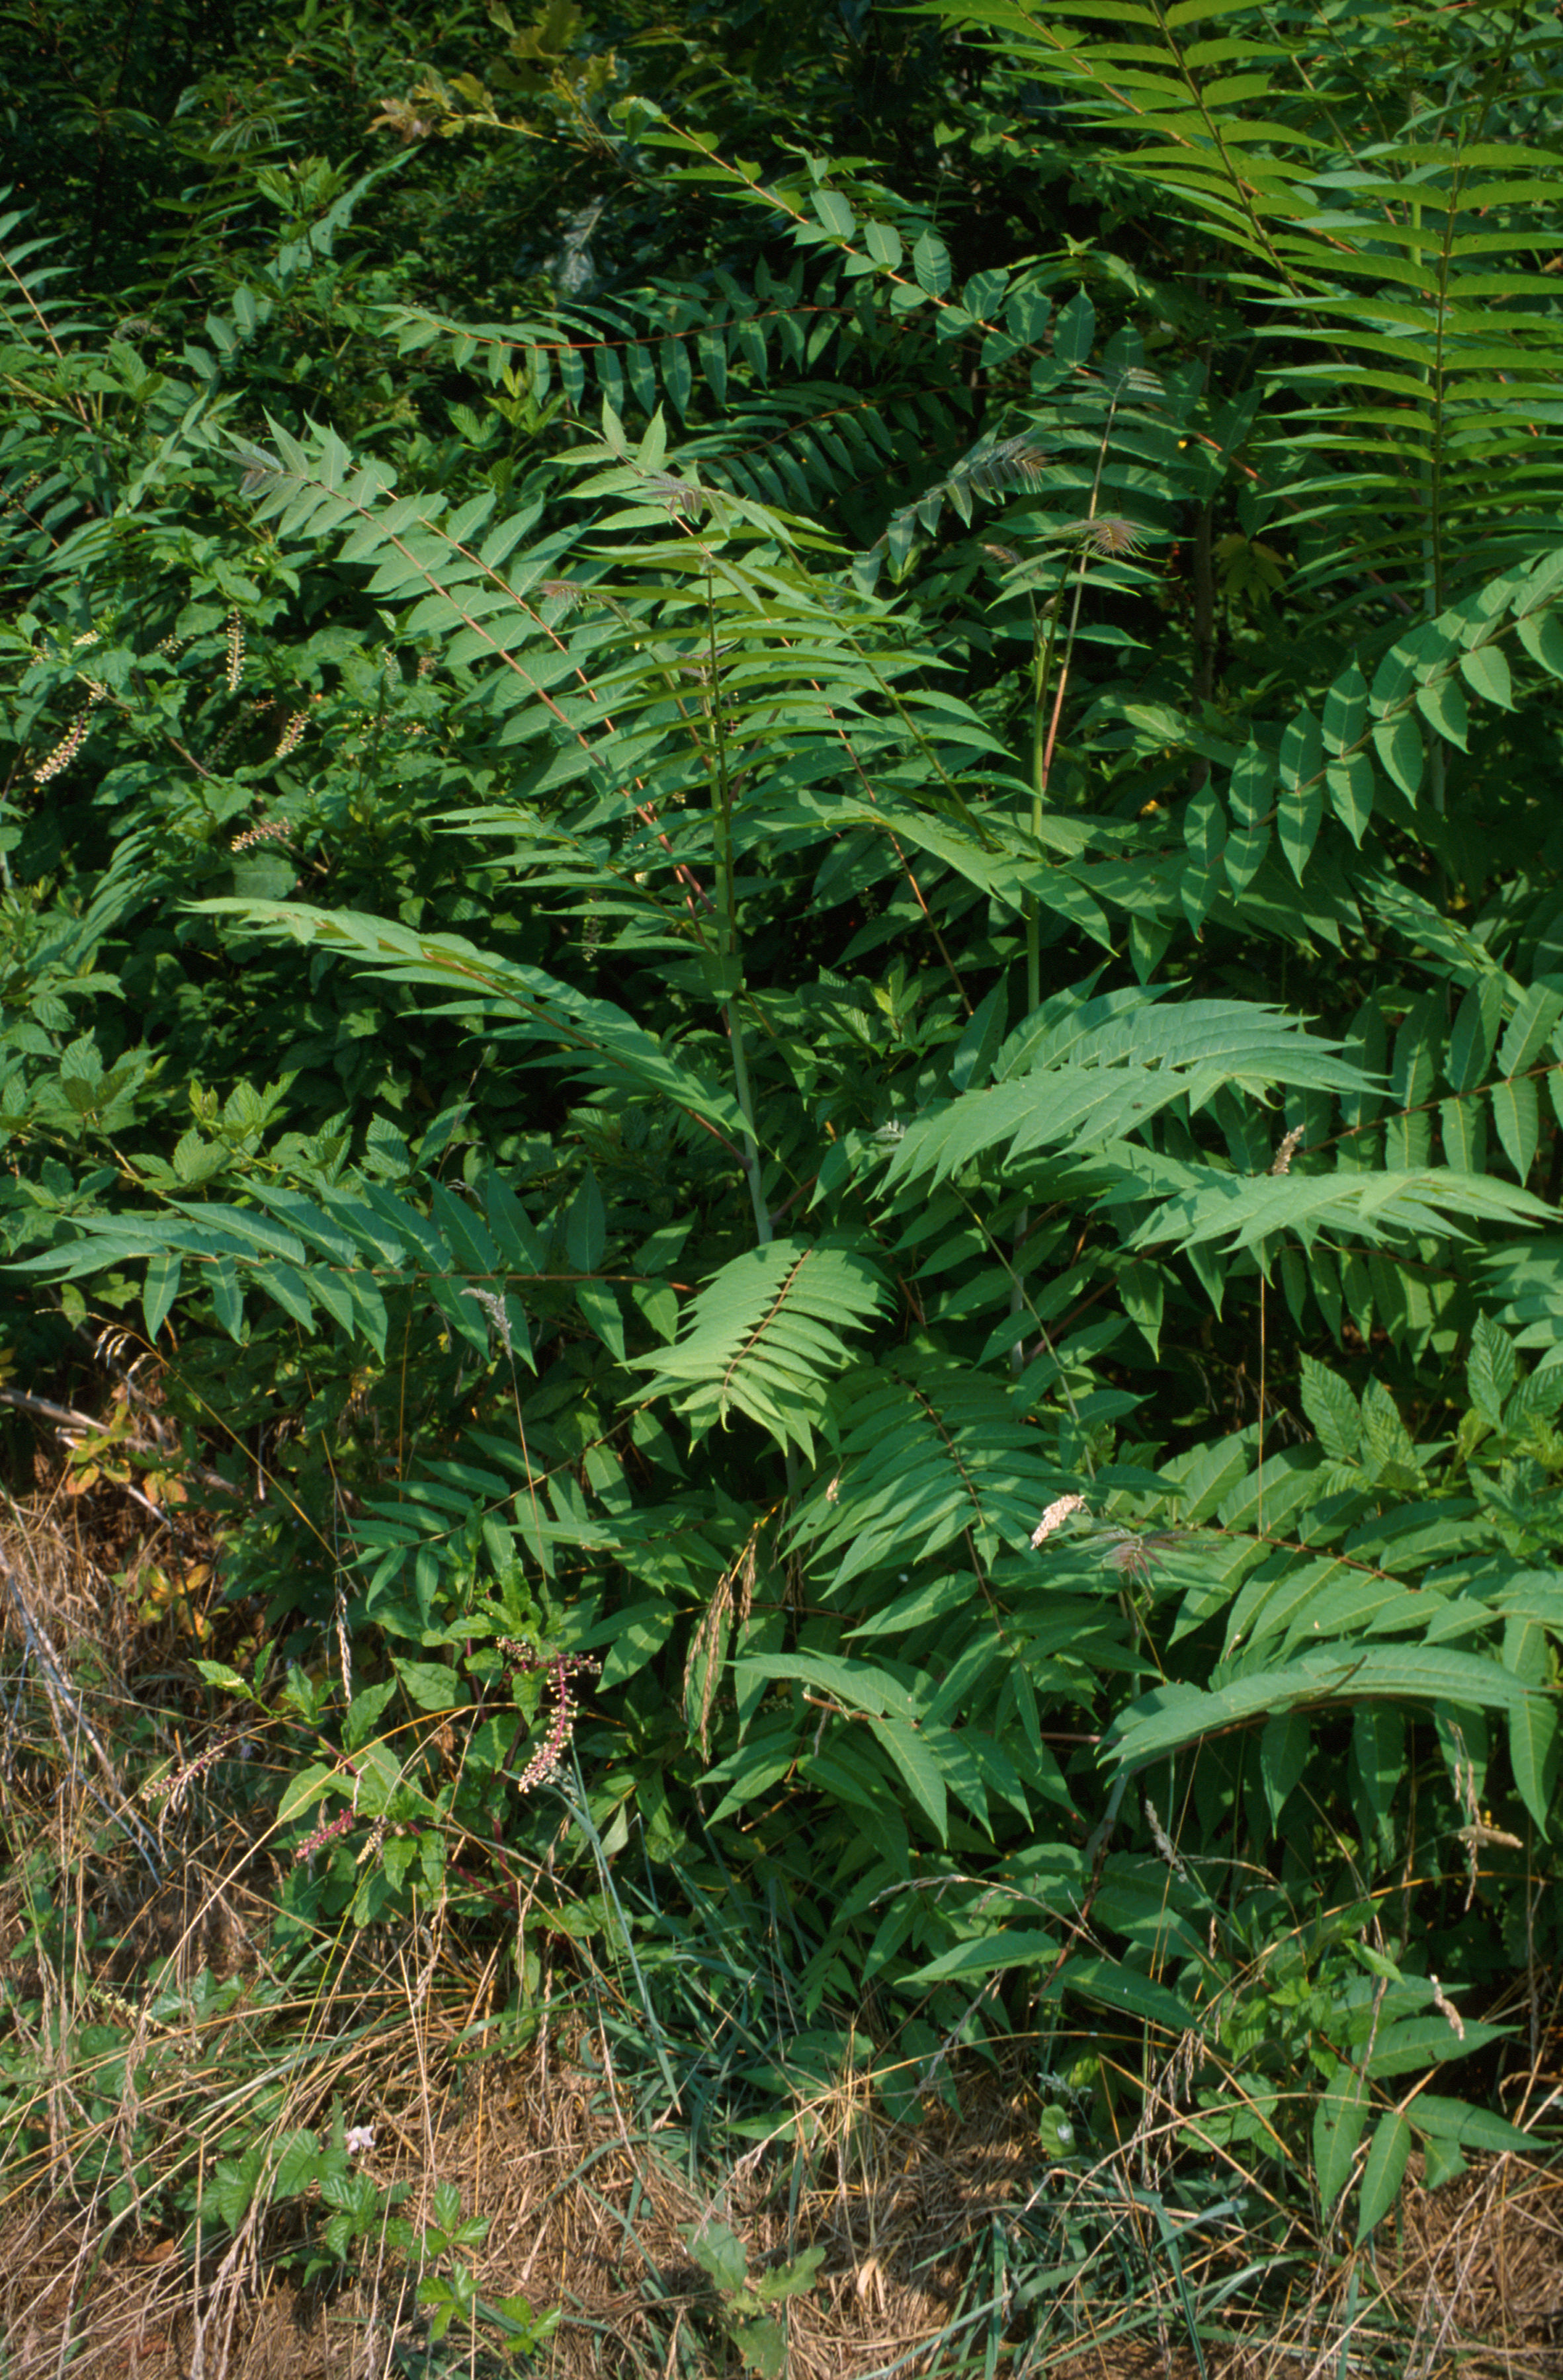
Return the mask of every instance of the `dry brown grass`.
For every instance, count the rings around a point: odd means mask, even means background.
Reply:
[[[805,2197],[794,2224],[763,2164],[699,2192],[674,2162],[617,2119],[600,2071],[541,2044],[471,2078],[460,2110],[383,2126],[370,2166],[379,2180],[409,2182],[408,2211],[420,2217],[435,2180],[456,2182],[465,2207],[491,2217],[475,2271],[485,2296],[524,2291],[538,2307],[562,2302],[568,2317],[535,2368],[557,2375],[716,2373],[714,2329],[687,2249],[687,2229],[715,2212],[763,2262],[812,2235],[828,2248],[819,2288],[795,2304],[790,2327],[792,2380],[861,2380],[891,2370],[932,2374],[961,2368],[950,2322],[990,2225],[1015,2212],[1034,2184],[1020,2134],[983,2094],[971,2116],[889,2128],[876,2150],[892,2162],[882,2174],[839,2174]],[[67,2214],[33,2196],[0,2228],[0,2321],[6,2380],[42,2380],[67,2370],[88,2380],[166,2380],[191,2374],[199,2338],[206,2380],[387,2380],[399,2371],[487,2374],[500,2368],[480,2342],[454,2339],[425,2366],[412,2276],[399,2260],[372,2255],[336,2291],[302,2290],[262,2232],[207,2252],[198,2289],[189,2242],[109,2228],[91,2208]],[[1205,2345],[1206,2371],[1226,2380],[1321,2380],[1342,2371],[1391,2370],[1412,2380],[1548,2380],[1563,2367],[1563,2180],[1502,2158],[1435,2194],[1407,2187],[1391,2245],[1353,2269],[1349,2259],[1310,2293],[1299,2281],[1290,2308],[1227,2308],[1227,2338]],[[1015,2314],[1003,2367],[1075,2380],[1183,2380],[1200,2368],[1187,2338],[1156,2322],[1150,2300],[1137,2308],[1103,2300],[1095,2338]]]

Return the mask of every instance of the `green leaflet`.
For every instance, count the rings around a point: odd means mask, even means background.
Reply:
[[[1357,2239],[1362,2242],[1388,2212],[1398,2196],[1414,2139],[1405,2115],[1392,2109],[1379,2119],[1364,2166],[1359,2192]]]
[[[907,1675],[870,1662],[823,1655],[769,1655],[739,1658],[733,1665],[741,1693],[748,1680],[792,1681],[815,1688],[849,1707],[876,1717],[894,1716],[909,1723],[915,1718],[918,1705]]]
[[[1014,1927],[965,1942],[919,1969],[909,1980],[923,1985],[944,1981],[974,1979],[1056,1957],[1060,1941],[1056,1934],[1035,1928]]]
[[[1135,2017],[1151,2026],[1181,2037],[1198,2022],[1193,2010],[1181,1994],[1133,1968],[1100,1957],[1078,1956],[1068,1958],[1048,1981],[1046,1998],[1050,2000],[1070,1994],[1094,2007]]]
[[[1313,2119],[1313,2136],[1315,2184],[1323,2212],[1329,2213],[1350,2180],[1356,2150],[1366,2123],[1369,2109],[1367,2080],[1354,2069],[1343,2068],[1336,2080],[1318,2100]]]
[[[1533,2137],[1487,2109],[1421,2092],[1409,2113],[1417,2130],[1432,2139],[1452,2141],[1460,2146],[1496,2155],[1518,2151],[1523,2154],[1534,2146]]]

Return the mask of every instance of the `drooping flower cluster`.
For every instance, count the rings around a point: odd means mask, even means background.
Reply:
[[[1086,1498],[1077,1493],[1069,1493],[1058,1498],[1047,1507],[1030,1542],[1033,1548],[1040,1548],[1045,1540],[1056,1533],[1073,1513],[1086,1509]]]
[[[294,1855],[295,1865],[350,1830],[356,1822],[357,1813],[350,1806],[321,1825],[297,1847]]]
[[[343,1752],[337,1755],[340,1767],[354,1779],[351,1799],[347,1808],[329,1820],[324,1821],[296,1848],[293,1861],[298,1864],[348,1832],[357,1822],[359,1792],[361,1780],[360,1763]],[[381,1840],[384,1833],[384,1820],[380,1823]]]
[[[546,1735],[517,1781],[523,1792],[545,1781],[556,1770],[568,1747],[576,1714],[570,1681],[580,1674],[595,1674],[601,1665],[588,1657],[560,1653],[543,1655],[529,1641],[506,1638],[499,1639],[499,1649],[510,1657],[513,1669],[526,1675],[543,1670],[554,1690],[555,1706]]]
[[[63,772],[71,764],[85,743],[90,730],[92,711],[107,697],[107,686],[89,678],[86,698],[74,722],[66,734],[38,765],[34,772],[34,784],[40,787]]]
[[[267,841],[287,839],[292,831],[287,820],[263,819],[231,839],[230,849],[237,854]]]
[[[513,1357],[513,1343],[512,1328],[507,1307],[503,1297],[481,1286],[470,1285],[461,1293],[478,1303],[501,1341],[507,1357]]]
[[[307,708],[293,710],[282,724],[274,758],[284,759],[292,753],[301,739],[308,721],[309,713]]]
[[[166,1801],[166,1815],[176,1815],[180,1809],[190,1788],[214,1765],[232,1750],[239,1739],[240,1730],[230,1728],[221,1733],[201,1753],[166,1774],[148,1780],[141,1788],[142,1798],[150,1802]]]
[[[1270,1170],[1272,1176],[1285,1176],[1289,1174],[1292,1160],[1304,1137],[1304,1126],[1295,1126],[1288,1130],[1278,1146]]]

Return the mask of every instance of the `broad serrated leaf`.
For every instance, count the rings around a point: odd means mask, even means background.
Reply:
[[[1499,1080],[1491,1087],[1490,1110],[1498,1138],[1521,1184],[1527,1181],[1537,1152],[1540,1130],[1539,1104],[1535,1081],[1528,1075],[1519,1075],[1510,1080]]]
[[[1425,768],[1425,751],[1422,735],[1415,718],[1410,711],[1401,711],[1395,716],[1376,722],[1373,730],[1374,747],[1380,762],[1392,783],[1406,795],[1415,798]]]
[[[1513,1345],[1505,1332],[1487,1314],[1482,1313],[1475,1323],[1466,1369],[1467,1390],[1475,1410],[1496,1429],[1503,1427],[1505,1403],[1513,1386],[1517,1366]]]
[[[314,1806],[328,1790],[336,1789],[346,1793],[349,1791],[351,1781],[336,1767],[312,1764],[288,1779],[279,1802],[277,1815],[279,1825],[303,1815]]]
[[[1393,2109],[1379,2119],[1363,2168],[1359,2194],[1357,2239],[1360,2245],[1389,2211],[1398,2194],[1414,2138],[1405,2116]]]
[[[1312,1737],[1311,1722],[1300,1709],[1277,1711],[1266,1722],[1261,1732],[1259,1746],[1259,1770],[1261,1786],[1273,1834],[1277,1828],[1283,1810],[1306,1769]]]
[[[1547,1050],[1554,1029],[1563,1013],[1563,993],[1549,984],[1533,983],[1523,994],[1499,1044],[1496,1062],[1500,1072],[1510,1078],[1532,1068]]]
[[[1372,759],[1365,751],[1358,751],[1326,764],[1325,780],[1332,808],[1360,848],[1373,817],[1375,778]]]
[[[1480,697],[1507,710],[1514,709],[1513,684],[1506,655],[1496,644],[1485,644],[1461,655],[1459,668],[1466,682]]]
[[[1560,1756],[1563,1753],[1557,1691],[1541,1686],[1527,1694],[1509,1713],[1509,1751],[1515,1783],[1542,1840],[1546,1840],[1557,1814]]]
[[[911,259],[913,273],[919,288],[929,296],[941,298],[948,293],[953,277],[948,250],[934,233],[924,230],[913,246]]]
[[[148,1263],[143,1292],[143,1313],[149,1340],[154,1342],[178,1295],[182,1273],[182,1262],[178,1254],[166,1253],[152,1257]]]
[[[1316,841],[1323,816],[1324,785],[1316,775],[1290,793],[1283,789],[1278,800],[1276,832],[1285,858],[1299,884],[1302,880]]]
[[[1300,1399],[1306,1416],[1327,1454],[1336,1462],[1355,1463],[1359,1452],[1362,1427],[1362,1411],[1357,1399],[1347,1383],[1306,1354],[1301,1357]]]
[[[1089,360],[1095,334],[1095,310],[1085,292],[1081,290],[1056,312],[1053,327],[1053,349],[1056,360],[1068,369],[1081,369]]]
[[[1421,2092],[1407,2111],[1415,2129],[1434,2140],[1450,2142],[1479,2154],[1498,2155],[1533,2153],[1537,2144],[1534,2137],[1485,2108]]]
[[[1130,2016],[1180,2037],[1198,2025],[1197,2013],[1188,1999],[1169,1986],[1127,1965],[1101,1957],[1081,1956],[1069,1958],[1049,1977],[1045,1998],[1051,2001],[1070,1993],[1091,2005]]]
[[[1461,1000],[1449,1038],[1444,1073],[1451,1089],[1459,1095],[1470,1094],[1484,1082],[1494,1058],[1503,1007],[1503,978],[1492,971],[1466,990]]]
[[[1274,1710],[1293,1707],[1320,1708],[1379,1695],[1410,1702],[1452,1702],[1513,1712],[1528,1691],[1492,1660],[1439,1647],[1364,1645],[1342,1642],[1206,1691],[1187,1683],[1158,1687],[1114,1720],[1103,1741],[1103,1752],[1117,1765],[1137,1769],[1153,1758],[1267,1718]]]
[[[1316,2104],[1313,2127],[1314,2178],[1322,2212],[1327,2216],[1349,2183],[1370,2107],[1367,2080],[1355,2069],[1344,2067]]]
[[[929,1744],[919,1732],[915,1723],[891,1715],[870,1716],[867,1722],[872,1733],[889,1756],[916,1803],[923,1811],[941,1843],[947,1839],[947,1792],[945,1776]]]

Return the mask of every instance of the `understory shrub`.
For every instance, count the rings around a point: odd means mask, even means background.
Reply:
[[[226,1623],[180,1670],[198,1742],[149,1720],[128,1751],[142,1801],[238,1778],[263,1741],[277,1956],[324,1971],[362,1929],[454,1923],[503,1950],[514,2023],[536,2027],[547,1942],[597,1943],[644,2014],[670,1959],[659,1894],[785,1940],[798,2038],[869,2041],[884,2105],[908,2114],[1017,2034],[1035,2042],[1043,2155],[1163,2137],[1310,2204],[1321,2237],[1373,2237],[1416,2155],[1430,2183],[1528,2140],[1502,2113],[1502,1985],[1557,1959],[1563,921],[1554,776],[1559,731],[1558,28],[1526,12],[936,4],[915,27],[857,8],[774,105],[753,11],[695,12],[687,76],[610,18],[451,30],[498,56],[409,60],[361,157],[205,144],[190,221],[125,311],[23,190],[6,217],[3,662],[8,703],[0,1100],[8,1357],[32,1378],[111,1342],[161,1429],[93,1451],[129,1487],[189,1467],[217,1543]],[[387,248],[404,178],[433,222],[546,125],[568,158],[527,184],[537,212],[505,319],[479,318],[468,255]],[[717,2231],[692,2241],[735,2353],[772,2352],[801,2263],[761,2281]],[[255,2108],[222,2221],[342,2150],[280,2143]],[[233,189],[290,210],[282,239],[216,239]],[[866,98],[868,23],[907,76],[900,118]],[[343,2154],[330,2168],[341,2254],[359,2210]],[[380,379],[349,398],[342,358],[370,353]]]

